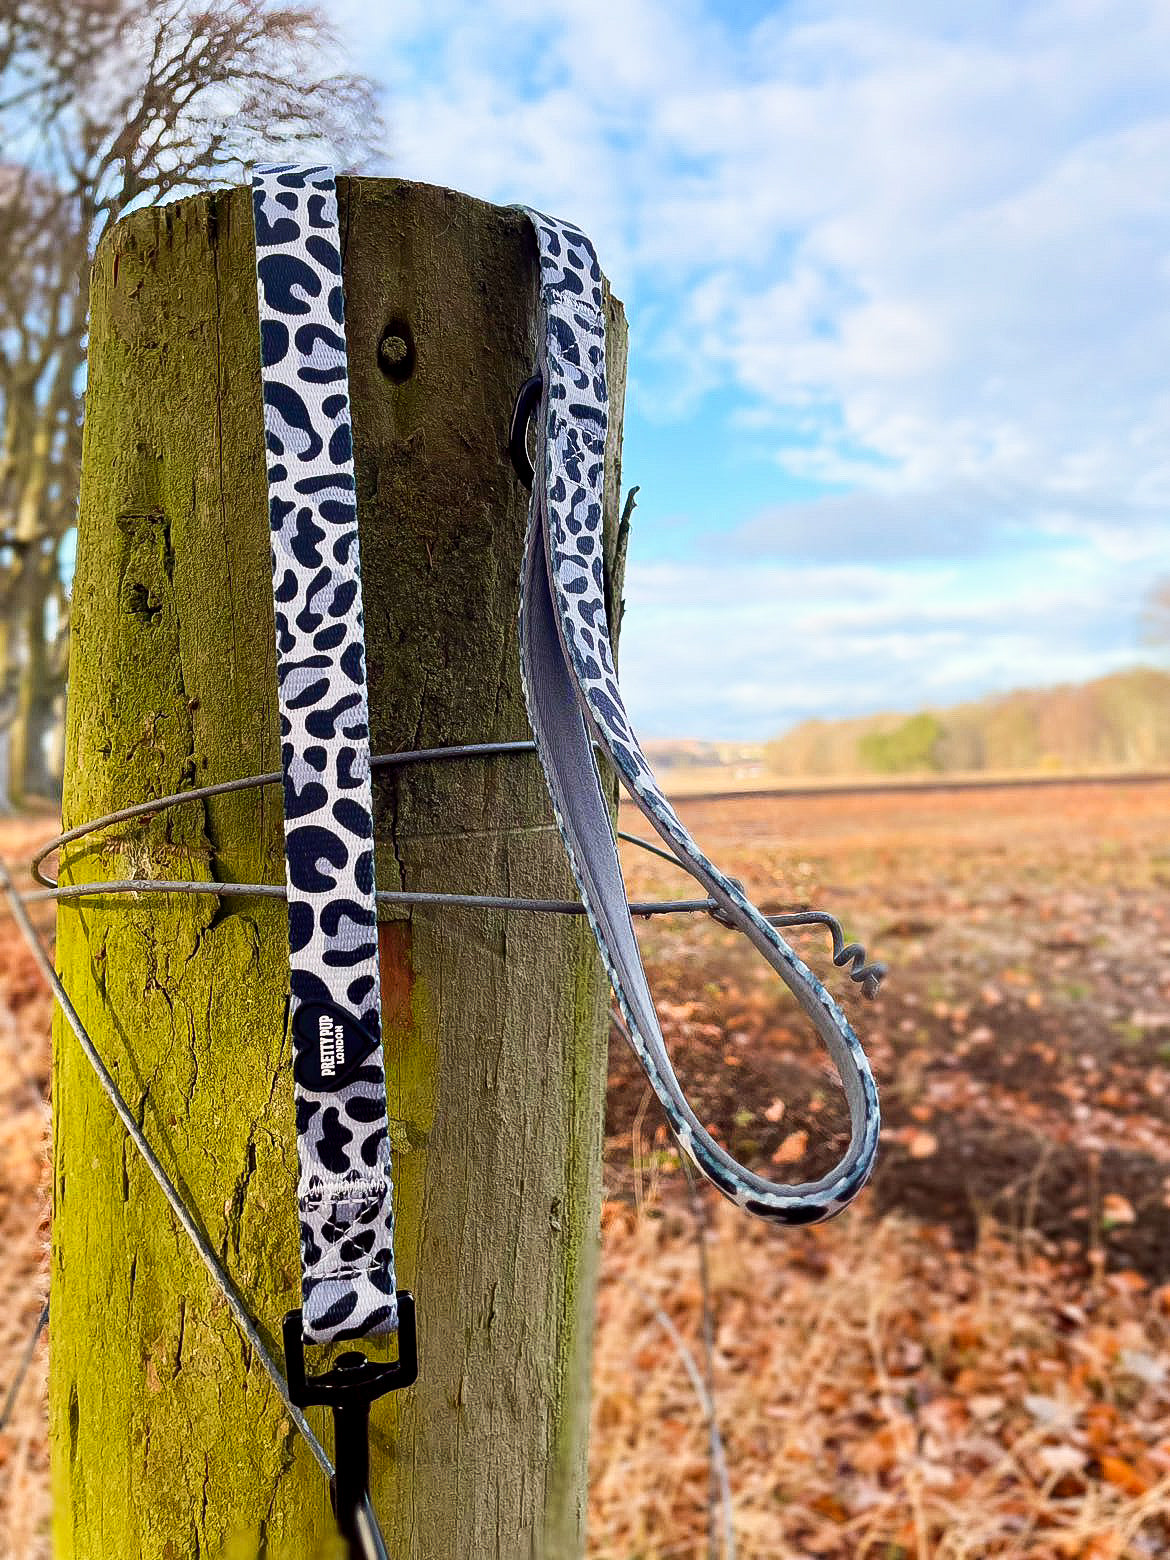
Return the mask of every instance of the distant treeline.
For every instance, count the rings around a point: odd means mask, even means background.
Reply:
[[[1170,673],[1141,666],[1084,684],[1022,690],[944,709],[835,720],[805,720],[765,746],[765,765],[771,772],[787,775],[911,774],[1020,771],[1082,771],[1170,767]]]

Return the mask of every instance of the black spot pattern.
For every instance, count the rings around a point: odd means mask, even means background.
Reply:
[[[860,1042],[832,997],[734,883],[704,856],[657,785],[626,714],[617,682],[605,611],[605,582],[601,542],[607,407],[601,274],[590,242],[574,227],[530,210],[538,242],[543,330],[541,360],[544,383],[543,449],[538,451],[524,574],[547,599],[521,602],[522,667],[529,712],[568,854],[636,1053],[685,1153],[718,1189],[748,1211],[782,1223],[803,1224],[825,1219],[848,1204],[869,1177],[877,1147],[879,1115],[876,1087]],[[597,831],[580,830],[581,787],[593,783],[603,815],[600,783],[590,769],[588,740],[594,733],[614,763],[634,800],[667,844],[788,984],[825,1044],[845,1084],[853,1125],[852,1142],[838,1165],[818,1182],[794,1187],[770,1183],[734,1161],[696,1119],[675,1078],[621,894],[612,899],[595,885],[621,883],[615,848],[604,872],[580,870],[579,854],[596,848]],[[575,758],[552,746],[544,731],[541,704],[534,698],[531,660],[538,635],[545,678],[550,658],[559,661],[579,708]],[[570,797],[569,816],[563,816],[557,797]],[[617,936],[623,916],[630,936]]]
[[[359,559],[336,200],[333,177],[325,167],[285,167],[262,169],[253,179],[257,269],[285,802],[291,1004],[330,1003],[351,1013],[373,1036],[380,1036],[372,860],[372,825]],[[380,1046],[333,1091],[317,1094],[296,1084],[303,1307],[306,1340],[318,1343],[391,1330],[396,1326],[390,1160],[383,1059]]]

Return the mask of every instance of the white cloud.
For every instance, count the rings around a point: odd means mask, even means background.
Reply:
[[[1085,492],[1165,478],[1167,454],[1133,435],[1150,424],[1170,343],[1170,314],[1164,272],[1170,226],[1163,174],[1170,154],[1170,93],[1151,103],[1146,60],[1094,46],[1120,29],[1116,7],[1098,17],[1099,41],[1074,28],[1058,49],[1050,35],[1000,50],[911,40],[901,54],[871,29],[866,50],[834,40],[848,66],[830,78],[827,57],[813,83],[794,92],[785,74],[766,83],[732,120],[693,103],[694,140],[704,129],[719,173],[670,224],[673,232],[716,233],[714,278],[708,275],[679,335],[702,332],[702,354],[784,420],[819,406],[831,409],[817,442],[783,457],[801,473],[904,491],[949,480],[1001,477],[1039,489]],[[753,257],[784,251],[775,278],[765,282]],[[743,237],[745,253],[722,253],[729,234]],[[1129,94],[1125,123],[1115,102]]]
[[[1140,601],[1124,571],[1081,565],[1053,579],[994,569],[973,580],[966,566],[934,565],[898,573],[856,563],[799,567],[731,561],[718,570],[696,563],[632,567],[628,584],[629,609],[621,647],[622,683],[635,724],[649,736],[696,732],[735,737],[759,737],[809,715],[840,715],[954,702],[991,690],[1078,680],[1131,662],[1132,627]]]
[[[571,214],[589,230],[632,317],[631,396],[662,420],[731,398],[738,430],[792,474],[851,488],[843,497],[769,509],[675,578],[675,595],[657,604],[650,572],[634,569],[625,666],[636,700],[658,730],[767,729],[783,711],[844,698],[822,655],[809,655],[795,680],[758,678],[753,645],[787,646],[786,573],[761,597],[761,566],[862,557],[873,570],[873,591],[904,624],[881,641],[856,637],[850,654],[867,666],[849,695],[889,703],[888,667],[907,691],[999,681],[1013,664],[1020,682],[1102,669],[1122,654],[1114,626],[1162,564],[1170,498],[1170,208],[1164,171],[1170,164],[1170,8],[1161,0],[990,0],[982,6],[940,6],[932,0],[795,0],[746,31],[721,21],[714,0],[601,0],[585,8],[565,0],[399,3],[380,17],[358,0],[332,0],[374,70],[389,74],[396,172]],[[915,558],[939,560],[929,588],[946,602],[956,559],[982,559],[981,585],[963,585],[970,616],[932,630],[895,567]],[[996,555],[1019,584],[1008,592],[1027,629],[999,620],[1004,596],[985,566]],[[691,663],[699,690],[687,705],[684,676],[659,650],[668,638]],[[1019,558],[1033,556],[1041,606],[1034,610]],[[720,687],[732,689],[727,722],[718,718]],[[837,598],[840,572],[821,581],[827,600]],[[718,663],[721,685],[701,670]]]

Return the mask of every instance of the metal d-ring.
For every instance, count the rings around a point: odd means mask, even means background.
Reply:
[[[518,477],[526,487],[531,488],[535,477],[534,465],[528,451],[527,440],[529,426],[533,413],[537,410],[543,390],[543,378],[538,372],[526,380],[519,390],[515,404],[510,428],[508,448],[512,463]]]

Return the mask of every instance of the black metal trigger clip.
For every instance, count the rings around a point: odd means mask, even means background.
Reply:
[[[305,1369],[302,1311],[289,1311],[282,1326],[289,1397],[300,1408],[320,1404],[331,1408],[334,1425],[334,1479],[330,1482],[333,1507],[339,1530],[346,1542],[349,1560],[389,1560],[372,1508],[369,1492],[369,1408],[380,1396],[412,1386],[418,1375],[415,1306],[410,1292],[398,1291],[398,1358],[388,1362],[377,1362],[354,1350],[339,1356],[330,1370],[312,1377]]]

